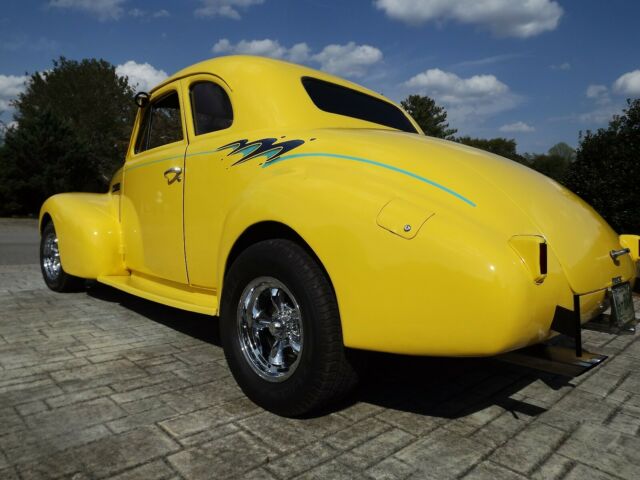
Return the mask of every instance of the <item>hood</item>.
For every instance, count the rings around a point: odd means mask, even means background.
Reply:
[[[454,209],[471,218],[497,229],[503,233],[506,241],[513,235],[543,235],[562,265],[572,289],[577,293],[585,293],[607,287],[617,275],[627,279],[633,276],[633,263],[624,256],[616,266],[608,252],[621,247],[618,236],[594,210],[577,196],[551,179],[514,161],[463,145],[419,135],[384,130],[346,129],[317,131],[317,140],[313,146],[316,153],[328,153],[340,159],[368,165],[374,170],[388,172],[389,178],[402,177],[413,193],[418,187],[436,213]],[[334,145],[344,146],[338,151]]]

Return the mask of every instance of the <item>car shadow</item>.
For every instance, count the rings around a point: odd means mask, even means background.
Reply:
[[[421,357],[370,352],[349,351],[356,359],[361,379],[359,386],[349,397],[325,410],[316,412],[312,416],[317,417],[345,409],[359,402],[420,415],[450,419],[460,418],[493,406],[499,406],[516,417],[520,414],[528,416],[536,416],[546,411],[543,407],[529,402],[520,392],[533,382],[541,381],[548,389],[557,390],[571,385],[568,378],[502,362],[492,358],[451,358]],[[105,285],[94,282],[88,284],[87,294],[97,300],[116,303],[148,319],[191,337],[221,348],[218,326],[218,318],[177,309],[146,300]]]

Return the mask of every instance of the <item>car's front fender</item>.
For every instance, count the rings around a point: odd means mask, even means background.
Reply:
[[[110,194],[73,193],[55,195],[46,200],[40,210],[40,231],[42,231],[43,223],[49,219],[53,222],[56,231],[62,267],[69,274],[84,278],[94,279],[102,275],[123,275],[127,274],[123,261],[120,226],[118,219],[117,205]]]

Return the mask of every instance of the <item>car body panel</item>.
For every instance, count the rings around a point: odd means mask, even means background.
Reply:
[[[98,279],[175,307],[214,313],[232,253],[242,235],[264,222],[285,227],[302,239],[324,267],[337,295],[345,346],[406,354],[468,356],[493,355],[543,341],[554,334],[551,328],[558,307],[572,310],[574,295],[582,294],[581,310],[583,322],[602,310],[612,279],[634,282],[634,261],[628,254],[614,262],[609,251],[621,248],[621,240],[592,208],[555,182],[515,162],[468,147],[318,110],[302,87],[300,78],[311,75],[388,101],[384,97],[340,79],[310,69],[278,61],[248,57],[227,57],[204,62],[179,72],[151,92],[152,102],[173,87],[181,92],[185,143],[136,156],[133,139],[123,173],[122,220],[112,211],[114,232],[122,226],[122,245],[105,250]],[[234,122],[226,129],[195,136],[188,86],[203,79],[217,84],[230,96]],[[183,182],[170,185],[161,177],[166,168],[177,165],[183,168]],[[548,248],[545,274],[535,268],[537,248],[543,243]],[[65,270],[69,259],[63,238],[76,233],[64,227],[59,232]],[[106,277],[121,275],[123,264],[131,273],[131,280]],[[45,214],[54,201],[42,207]]]

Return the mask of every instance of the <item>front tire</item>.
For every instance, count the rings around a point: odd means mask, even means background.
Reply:
[[[279,415],[292,417],[304,415],[341,398],[355,386],[357,379],[355,370],[348,361],[343,343],[340,318],[335,295],[326,274],[313,257],[301,246],[289,240],[273,239],[254,244],[241,253],[231,266],[225,278],[221,309],[221,338],[229,367],[237,382],[246,395],[258,405]]]
[[[58,246],[58,240],[53,223],[50,220],[45,226],[42,232],[40,247],[40,265],[44,281],[49,288],[57,292],[71,292],[81,290],[85,284],[85,280],[81,278],[73,276],[65,272],[61,264]]]

